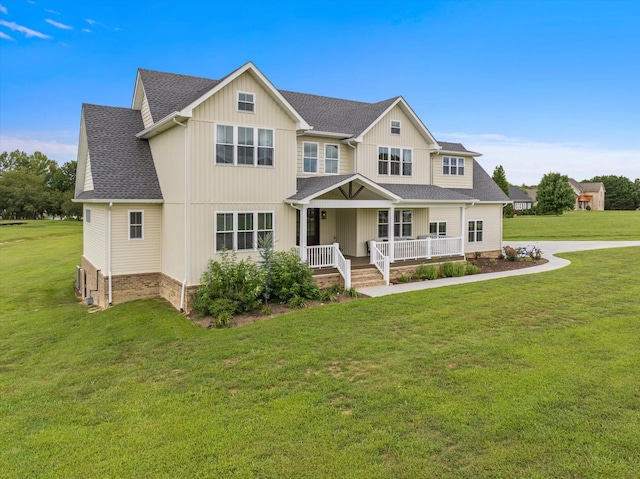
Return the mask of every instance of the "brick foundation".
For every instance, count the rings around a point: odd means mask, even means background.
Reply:
[[[160,273],[142,273],[144,274],[121,275],[114,275],[112,278],[112,304],[118,304],[129,301],[139,299],[144,299],[158,297],[160,294]]]
[[[502,254],[502,250],[494,250],[492,251],[487,251],[481,252],[480,257],[481,258],[485,258],[496,259]],[[469,259],[475,259],[475,253],[466,253],[466,258]]]
[[[97,269],[88,259],[83,256],[81,262],[81,266],[83,270],[79,289],[80,297],[84,300],[86,300],[88,296],[92,298],[94,304],[104,308],[108,305],[108,278],[102,271]]]

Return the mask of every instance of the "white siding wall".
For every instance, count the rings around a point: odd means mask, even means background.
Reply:
[[[92,175],[91,168],[90,154],[87,149],[86,157],[85,172],[84,176],[83,191],[92,191],[94,188]]]
[[[143,93],[143,96],[141,108],[141,114],[144,126],[146,128],[150,127],[154,122],[151,114],[147,97],[145,93]],[[139,84],[140,88],[143,88],[142,83]]]
[[[464,236],[465,242],[465,252],[470,253],[478,251],[496,251],[501,249],[502,235],[502,204],[491,204],[489,205],[476,205],[466,210],[466,220]],[[482,242],[472,243],[468,243],[468,220],[483,220],[484,236]]]
[[[324,245],[331,244],[337,241],[337,233],[336,224],[337,214],[337,210],[333,209],[321,209],[321,212],[326,210],[326,219],[320,219],[320,244]]]
[[[147,204],[115,204],[112,208],[112,233],[111,237],[112,245],[111,270],[113,275],[122,274],[127,274],[159,272],[161,268],[161,227],[162,209],[161,205]],[[129,239],[129,211],[143,211],[143,239]]]
[[[363,143],[358,145],[357,160],[357,169],[359,173],[378,183],[396,183],[431,184],[430,167],[429,144],[411,122],[400,106],[396,106],[386,115],[364,136]],[[412,176],[386,176],[378,175],[378,146],[407,148],[412,149],[413,168]],[[401,135],[390,134],[390,120],[399,120],[401,124]]]
[[[464,176],[443,175],[443,171],[442,160],[443,156],[454,157],[463,157],[456,155],[433,155],[432,160],[432,166],[433,184],[445,188],[473,188],[473,157],[464,157]]]
[[[108,216],[107,211],[108,207],[104,204],[91,204],[85,203],[83,206],[83,216],[88,208],[91,210],[91,222],[87,223],[85,217],[83,225],[83,255],[98,269],[103,270],[107,276],[107,222]]]
[[[354,172],[354,148],[342,143],[339,139],[334,139],[310,135],[297,136],[297,150],[296,154],[297,160],[297,175],[300,177],[311,177],[325,174],[325,144],[339,145],[339,170],[338,174],[350,174]],[[318,144],[318,174],[303,172],[303,142],[310,142]]]
[[[457,237],[461,235],[460,228],[460,207],[448,207],[444,208],[429,208],[428,223],[433,222],[441,222],[445,221],[447,225],[447,236]],[[428,234],[428,230],[423,234]]]

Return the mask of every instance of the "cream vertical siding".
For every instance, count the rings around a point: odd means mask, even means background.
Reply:
[[[429,144],[420,131],[416,128],[400,106],[395,106],[392,110],[380,119],[363,138],[363,142],[358,144],[357,161],[357,172],[378,183],[431,184]],[[403,176],[378,175],[378,150],[379,146],[404,148],[412,150],[412,176]],[[401,133],[398,135],[390,133],[390,120],[397,120],[401,122]]]
[[[185,128],[176,125],[172,128],[150,139],[149,144],[152,154],[159,182],[165,203],[171,204],[178,203],[184,204],[185,170]],[[187,126],[189,131],[193,128],[190,121]]]
[[[162,209],[161,205],[149,204],[114,204],[112,208],[112,228],[111,241],[112,245],[111,266],[112,275],[159,272],[161,268],[161,229]],[[129,211],[143,211],[143,239],[129,239]]]
[[[79,140],[78,144],[77,163],[76,177],[75,181],[74,190],[75,197],[79,196],[83,191],[87,191],[86,186],[88,154],[88,143],[86,133],[84,118],[84,111],[81,116]],[[91,189],[93,189],[93,185],[91,182]]]
[[[436,155],[438,154],[432,156],[432,166],[433,184],[445,188],[473,188],[473,157],[464,157],[460,155]],[[464,176],[443,175],[442,159],[444,156],[460,158],[464,158]]]
[[[343,254],[353,256],[357,256],[357,213],[355,209],[340,209],[336,211],[336,218],[337,222],[336,227],[336,233],[337,241]]]
[[[326,219],[320,218],[319,222],[320,226],[320,244],[325,245],[332,244],[337,241],[336,223],[337,219],[337,210],[333,209],[321,209],[320,215],[324,210],[326,213]]]
[[[90,153],[87,149],[85,168],[84,176],[83,191],[93,191],[94,187],[92,175],[91,168]]]
[[[457,237],[461,236],[460,227],[460,207],[433,207],[428,210],[427,231],[425,234],[429,234],[428,227],[428,223],[433,222],[446,222],[447,226],[447,236],[453,237]]]
[[[502,244],[502,204],[481,204],[472,207],[466,210],[466,216],[464,237],[465,243],[465,252],[468,253],[488,251],[496,251],[501,250]],[[472,220],[482,220],[484,233],[482,242],[468,243],[468,221]]]
[[[85,215],[85,209],[91,209],[91,222],[89,223],[84,218],[83,227],[83,255],[98,269],[103,270],[107,276],[107,238],[108,206],[104,204],[88,203],[83,203],[83,215]]]
[[[185,278],[184,235],[184,204],[174,203],[166,203],[162,206],[161,219],[162,223],[161,236],[161,271],[165,274],[179,281],[183,281]]]
[[[141,108],[141,114],[143,122],[145,128],[152,126],[154,122],[151,114],[149,105],[146,93],[143,93]],[[140,83],[140,87],[144,90],[142,83]]]
[[[297,137],[297,149],[296,153],[297,163],[297,175],[300,177],[310,177],[328,174],[325,171],[325,144],[339,145],[339,167],[338,174],[350,174],[354,173],[354,148],[342,143],[340,139],[336,139],[310,135],[302,135]],[[307,173],[303,171],[303,142],[318,143],[318,173]]]

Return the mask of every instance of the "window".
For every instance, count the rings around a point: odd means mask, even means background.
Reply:
[[[240,165],[251,166],[273,166],[274,162],[274,130],[239,126],[235,127],[230,125],[216,125],[216,164]]]
[[[401,131],[401,125],[400,121],[395,120],[391,120],[390,125],[390,133],[393,134],[397,134],[399,135]]]
[[[217,125],[216,130],[216,164],[234,164],[234,142],[233,127],[226,125]]]
[[[245,112],[255,112],[255,95],[252,93],[242,92],[238,92],[238,111]]]
[[[437,221],[435,222],[429,222],[429,233],[431,237],[446,237],[447,231],[446,222]]]
[[[238,212],[236,213],[216,213],[215,251],[219,252],[225,250],[236,250],[241,251],[256,250],[263,241],[269,236],[273,236],[273,213],[269,212]]]
[[[273,166],[274,162],[274,131],[267,129],[258,129],[258,153],[257,164],[260,166]]]
[[[339,145],[331,144],[325,144],[325,174],[339,174]]]
[[[451,175],[464,176],[464,158],[447,157],[443,157],[443,175]]]
[[[91,209],[88,209],[88,207],[85,211],[85,216],[84,218],[86,223],[91,223]]]
[[[394,210],[394,237],[412,237],[412,210]],[[388,210],[378,210],[378,238],[389,238],[389,214]]]
[[[468,243],[475,242],[483,242],[483,220],[474,220],[468,222]]]
[[[143,211],[129,211],[129,239],[143,239]]]
[[[318,173],[318,143],[313,143],[303,142],[303,172],[308,173]]]
[[[379,147],[378,164],[378,174],[381,175],[404,176],[412,176],[412,150],[407,149],[384,147]]]

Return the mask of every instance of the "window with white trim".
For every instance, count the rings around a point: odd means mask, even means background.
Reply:
[[[247,166],[274,166],[274,130],[270,129],[217,124],[215,130],[215,160],[216,164],[236,165]]]
[[[85,211],[85,215],[84,218],[86,223],[91,223],[91,209],[87,208]]]
[[[248,112],[252,113],[255,112],[255,94],[247,92],[242,92],[238,92],[238,98],[237,107],[238,111],[243,112]]]
[[[225,250],[250,251],[256,250],[261,242],[269,236],[273,237],[273,212],[220,212],[216,214],[215,229],[215,251],[218,252]]]
[[[477,242],[483,242],[483,220],[473,220],[468,222],[468,243]]]
[[[325,144],[325,174],[339,174],[339,145],[335,144]]]
[[[412,210],[394,210],[394,237],[398,238],[401,237],[412,237]],[[388,210],[378,210],[378,238],[383,239],[387,239],[389,236],[389,214]]]
[[[128,213],[129,221],[128,219],[129,240],[136,239],[143,239],[143,211],[139,210],[137,211],[129,211]]]
[[[448,157],[443,157],[443,175],[464,176],[464,158]]]
[[[378,147],[378,175],[405,176],[412,176],[412,150],[393,147],[382,147]]]
[[[391,120],[390,123],[390,133],[393,134],[399,135],[401,132],[401,122],[397,120]]]
[[[303,142],[303,173],[318,173],[318,153],[319,143]]]
[[[429,222],[429,232],[430,236],[434,238],[439,237],[446,237],[447,233],[447,226],[446,222],[442,221]]]

